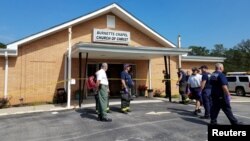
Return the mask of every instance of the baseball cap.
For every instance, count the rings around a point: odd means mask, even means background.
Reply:
[[[131,65],[129,64],[124,64],[124,68],[131,67]]]
[[[205,65],[203,65],[198,69],[204,69],[202,68],[207,69],[209,68]]]

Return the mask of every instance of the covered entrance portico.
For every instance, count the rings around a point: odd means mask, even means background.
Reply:
[[[151,59],[158,58],[162,58],[164,57],[166,76],[167,79],[170,79],[170,61],[169,56],[176,56],[186,54],[191,50],[187,49],[174,48],[158,47],[137,47],[121,45],[98,44],[84,43],[77,43],[72,48],[71,58],[67,60],[70,61],[74,58],[78,58],[78,77],[80,78],[78,84],[78,89],[80,93],[79,97],[79,106],[81,107],[83,97],[85,82],[87,75],[87,66],[88,62],[96,62],[100,63],[105,62],[109,63],[112,62],[118,62],[122,64],[124,63],[137,64],[137,71],[142,70],[139,72],[137,72],[136,78],[146,78],[143,83],[148,83],[149,89],[153,88],[152,87],[151,70]],[[166,94],[171,95],[170,81],[166,81]],[[68,82],[67,88],[68,96],[71,95],[71,81],[66,81]],[[68,67],[68,72],[71,72],[72,67]],[[68,99],[67,105],[70,105],[70,99]],[[83,59],[81,58],[86,58],[83,65]],[[72,78],[66,77],[70,80]]]

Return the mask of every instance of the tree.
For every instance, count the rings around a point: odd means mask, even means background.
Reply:
[[[211,56],[224,57],[227,50],[228,49],[224,48],[223,44],[215,44],[214,47],[214,49],[212,49],[210,54]]]
[[[6,48],[6,45],[0,42],[0,48]]]
[[[233,48],[226,51],[225,54],[226,59],[224,65],[225,63],[225,69],[228,71],[250,71],[250,39],[249,39],[245,41],[244,40],[240,43],[233,47]]]
[[[228,72],[239,71],[243,71],[242,67],[240,66],[239,62],[241,62],[241,57],[237,57],[237,56],[241,56],[241,52],[237,51],[239,50],[232,49],[230,49],[225,52],[225,57],[226,59],[224,63],[225,69]]]
[[[188,55],[201,56],[209,56],[209,50],[205,48],[207,47],[198,46],[189,46],[189,49],[192,49],[191,53],[190,51]]]

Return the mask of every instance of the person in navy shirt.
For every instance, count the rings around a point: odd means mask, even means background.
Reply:
[[[227,80],[225,76],[222,72],[224,71],[224,67],[223,64],[219,63],[218,63],[216,64],[215,65],[215,72],[212,73],[210,80],[211,86],[212,84],[211,95],[212,101],[211,114],[211,122],[209,122],[213,125],[216,125],[217,123],[217,118],[220,110],[221,108],[226,115],[232,125],[237,125],[242,123],[238,121],[234,116],[231,109],[230,100],[230,94],[228,88],[228,84]]]
[[[131,93],[131,89],[134,85],[134,83],[129,72],[131,68],[132,67],[128,64],[124,64],[124,71],[121,72],[121,81],[123,90],[125,94],[127,94],[128,99],[123,99],[123,97],[121,97],[121,111],[126,114],[128,113],[126,112],[131,112],[130,107]]]
[[[204,65],[200,67],[202,74],[201,90],[202,94],[201,93],[202,98],[202,102],[205,110],[204,116],[200,118],[207,119],[211,118],[210,117],[210,111],[212,102],[211,99],[211,89],[212,87],[210,83],[210,78],[211,74],[209,73],[208,72],[208,67],[205,65]]]

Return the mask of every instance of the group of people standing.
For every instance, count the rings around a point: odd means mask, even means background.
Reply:
[[[227,80],[224,74],[223,75],[224,68],[223,64],[219,63],[215,64],[215,70],[211,75],[208,71],[208,66],[204,65],[199,68],[196,67],[192,68],[192,73],[190,76],[188,75],[180,68],[178,72],[178,76],[179,78],[177,82],[177,85],[179,85],[179,92],[182,98],[182,102],[184,103],[186,102],[188,98],[193,99],[195,99],[195,107],[194,114],[197,115],[199,114],[197,113],[201,113],[201,105],[203,105],[205,110],[204,114],[205,115],[200,118],[207,119],[211,119],[211,124],[217,124],[217,118],[220,110],[221,108],[226,115],[232,125],[236,125],[241,123],[234,117],[234,116],[231,109],[230,100],[230,94],[227,86],[228,84]]]
[[[108,69],[108,64],[106,63],[102,63],[101,68],[96,73],[96,83],[93,75],[88,78],[87,87],[89,87],[87,88],[95,93],[96,107],[97,112],[98,116],[98,120],[106,122],[110,122],[113,120],[112,119],[108,117],[109,107],[108,105],[109,101],[109,95],[110,91],[109,88],[109,84],[106,72]],[[131,89],[134,85],[134,82],[133,82],[130,74],[129,73],[131,66],[128,64],[124,64],[124,69],[121,73],[121,86],[122,84],[121,91],[121,112],[125,114],[126,114],[131,111],[130,106],[130,102],[132,98],[131,93]]]

